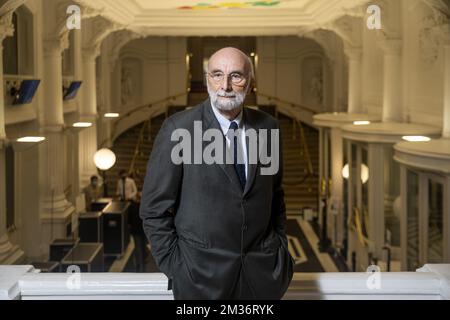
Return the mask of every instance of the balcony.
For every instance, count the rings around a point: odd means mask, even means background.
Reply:
[[[42,273],[30,266],[0,266],[0,300],[132,300],[169,300],[173,299],[172,291],[167,290],[167,277],[161,273],[136,274],[132,273],[76,273],[72,274],[56,273]],[[358,273],[296,273],[288,291],[283,299],[320,300],[340,299],[345,300],[450,300],[450,265],[441,264],[437,265],[428,264],[414,272]]]

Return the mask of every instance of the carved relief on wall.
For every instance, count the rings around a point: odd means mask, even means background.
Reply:
[[[310,82],[310,89],[311,97],[313,98],[314,102],[320,105],[322,105],[323,101],[323,76],[322,67],[315,67],[314,71],[313,72],[313,76]]]
[[[142,79],[144,65],[140,59],[133,57],[122,58],[120,65],[121,65],[120,85],[121,83],[121,105],[125,108],[129,107],[133,107],[140,103],[142,99]]]
[[[302,67],[302,103],[307,106],[314,107],[322,107],[324,100],[324,83],[323,66],[323,62],[322,58],[316,57],[308,57],[303,60]]]
[[[122,105],[127,105],[132,101],[133,93],[133,81],[131,72],[132,72],[130,67],[126,65],[122,67],[121,75],[122,73],[121,80],[121,99]]]
[[[439,11],[434,10],[429,14],[425,16],[420,20],[421,26],[419,34],[419,40],[420,50],[422,58],[426,63],[431,64],[435,63],[439,56],[441,45],[446,39],[449,36],[448,33],[449,16]]]

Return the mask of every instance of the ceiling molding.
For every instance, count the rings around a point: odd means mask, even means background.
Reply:
[[[297,35],[318,29],[345,15],[358,15],[362,5],[368,4],[369,0],[294,0],[287,2],[285,6],[269,8],[246,8],[229,10],[225,9],[199,10],[181,10],[176,8],[176,4],[182,2],[173,2],[174,8],[170,9],[169,5],[159,3],[143,2],[135,0],[129,0],[125,3],[121,0],[74,0],[77,2],[94,10],[102,11],[101,15],[116,22],[127,26],[127,29],[151,36],[246,36],[250,35],[257,36]],[[185,1],[187,5],[194,2]]]

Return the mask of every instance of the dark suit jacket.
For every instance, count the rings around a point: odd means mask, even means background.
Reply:
[[[288,287],[293,275],[293,260],[289,253],[285,231],[286,218],[282,177],[281,140],[280,144],[280,169],[276,175],[261,175],[260,168],[263,164],[249,164],[247,182],[243,191],[233,164],[174,164],[171,160],[172,148],[179,143],[170,139],[174,129],[181,128],[188,130],[193,137],[194,121],[202,121],[203,132],[210,128],[220,129],[209,99],[190,110],[177,113],[165,120],[154,142],[154,146],[149,160],[142,195],[140,212],[145,232],[151,244],[152,254],[160,270],[166,274],[173,285],[174,299],[230,299],[241,273],[245,276],[255,299],[281,299]],[[244,107],[244,120],[246,128],[263,129],[279,129],[277,120],[268,114]],[[202,142],[204,147],[211,142]]]

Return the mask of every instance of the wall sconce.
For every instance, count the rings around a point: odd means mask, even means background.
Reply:
[[[427,142],[431,140],[431,138],[424,136],[403,136],[402,139],[409,142]]]
[[[108,197],[107,185],[106,175],[106,171],[113,167],[116,162],[116,155],[110,149],[104,148],[99,150],[94,154],[94,157],[93,159],[96,166],[102,173],[103,181],[103,195],[104,197]]]
[[[369,121],[354,121],[353,124],[354,125],[360,126],[365,125],[369,125],[372,123]]]
[[[111,112],[112,113],[105,113],[104,116],[106,118],[116,118],[120,117],[120,114],[119,113],[115,113]]]
[[[77,122],[73,124],[72,127],[77,128],[88,128],[92,126],[92,123],[90,122]]]
[[[25,151],[39,145],[39,144],[43,143],[46,139],[46,137],[40,136],[25,136],[18,138],[9,141],[10,144],[13,148],[15,152],[18,152]]]
[[[369,179],[369,169],[367,165],[363,164],[361,164],[361,180],[363,184],[367,183],[367,182]],[[349,179],[349,165],[347,164],[346,163],[342,170],[342,177],[347,180]]]

